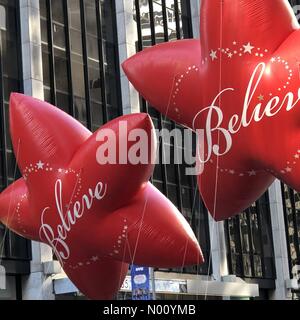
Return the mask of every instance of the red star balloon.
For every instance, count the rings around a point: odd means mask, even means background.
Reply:
[[[92,299],[109,299],[114,296],[124,281],[130,263],[141,265],[160,267],[180,266],[201,263],[203,259],[198,243],[189,225],[173,204],[148,182],[153,170],[153,165],[150,161],[156,151],[153,125],[147,114],[138,114],[125,116],[110,122],[93,134],[74,119],[59,109],[41,101],[18,94],[12,94],[10,104],[10,123],[12,140],[17,161],[23,176],[0,195],[0,220],[9,228],[24,237],[49,244],[69,277],[82,292]],[[109,163],[99,165],[99,146],[117,147],[118,158],[124,157],[120,150],[126,143],[125,152],[126,156],[136,144],[130,135],[140,128],[147,133],[148,160],[143,164],[119,164]],[[120,127],[121,123],[127,126],[126,132]],[[109,142],[111,133],[117,139]]]
[[[123,66],[129,79],[146,100],[161,112],[180,124],[196,130],[200,129],[204,130],[203,155],[199,158],[204,169],[198,180],[200,192],[209,210],[216,220],[222,220],[239,213],[248,207],[263,194],[276,177],[300,192],[300,123],[299,119],[300,80],[299,76],[300,56],[300,33],[298,23],[288,2],[284,0],[202,0],[201,9],[201,40],[181,40],[160,45],[147,49],[126,61]]]

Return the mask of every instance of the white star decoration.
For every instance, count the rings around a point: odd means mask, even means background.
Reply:
[[[217,60],[217,51],[211,50],[210,56],[213,62],[216,58]]]
[[[251,171],[249,171],[249,176],[256,176],[256,172],[253,170]]]
[[[90,259],[94,262],[95,262],[99,260],[99,257],[98,256],[94,256]]]
[[[261,94],[258,98],[259,101],[264,101],[264,96]]]
[[[44,168],[44,164],[41,160],[36,164],[38,169],[41,170]]]
[[[244,53],[248,53],[252,54],[252,49],[253,51],[254,47],[253,45],[252,47],[249,41],[248,44],[243,46],[244,48]]]

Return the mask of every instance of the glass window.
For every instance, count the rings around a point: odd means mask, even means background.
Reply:
[[[17,169],[15,157],[13,152],[9,130],[9,108],[8,103],[11,92],[22,92],[22,69],[21,62],[20,33],[17,11],[17,6],[18,2],[14,1],[1,1],[0,8],[0,68],[1,72],[0,77],[1,85],[3,89],[0,94],[0,185],[0,192],[20,176]],[[0,225],[0,259],[26,260],[30,260],[29,242],[24,239],[17,236]],[[4,297],[13,299],[16,295],[10,288],[14,278],[9,276],[7,284],[8,288],[5,292],[0,290],[0,299]]]
[[[16,278],[12,276],[7,276],[6,279],[6,289],[4,290],[0,290],[0,300],[16,300],[17,297],[16,292]]]
[[[62,52],[59,50],[55,50],[54,65],[55,69],[56,89],[60,91],[67,92],[68,92],[69,88],[68,83],[68,63],[64,52]]]
[[[63,24],[64,22],[64,11],[63,0],[51,0],[52,12],[53,21],[58,22]],[[73,0],[69,2],[75,2],[75,0]]]
[[[274,262],[274,257],[273,242],[271,226],[268,194],[266,194],[243,213],[226,221],[225,225],[227,236],[228,258],[230,273],[245,278],[254,278],[275,279],[276,277]]]
[[[56,95],[57,103],[57,107],[58,107],[64,111],[68,113],[70,112],[70,97],[68,93],[65,93],[57,91]],[[50,100],[46,100],[50,102],[52,101]]]
[[[300,202],[300,194],[291,189],[287,186],[282,184],[282,192],[284,201],[283,205],[285,214],[286,230],[288,249],[289,247],[290,270],[292,274],[292,269],[294,265],[300,265],[300,206],[299,208]]]
[[[116,27],[114,1],[84,0],[64,1],[60,0],[50,1],[40,0],[43,56],[44,90],[47,101],[51,102],[69,113],[93,131],[102,124],[120,115],[121,105],[120,100],[118,68]]]

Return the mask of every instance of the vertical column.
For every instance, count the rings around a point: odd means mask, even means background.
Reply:
[[[40,243],[36,242],[32,242],[32,250],[31,273],[29,276],[23,278],[22,285],[22,294],[24,300],[54,300],[53,287],[52,279],[51,275],[45,275],[44,270],[44,263],[52,260],[52,249],[45,244]]]
[[[40,99],[44,99],[43,88],[43,78],[42,59],[41,38],[40,25],[39,0],[20,0],[20,8],[21,30],[22,59],[23,67],[24,93]]]
[[[226,244],[225,234],[224,227],[224,222],[215,222],[211,216],[209,216],[209,232],[210,236],[211,254],[211,261],[210,263],[212,268],[212,272],[215,280],[222,281],[222,277],[229,275],[227,259]]]
[[[42,54],[41,42],[40,21],[39,0],[20,0],[21,37],[24,92],[26,94],[44,100],[43,81]],[[23,279],[23,299],[28,300],[46,300],[54,299],[52,283],[52,278],[44,275],[43,267],[43,263],[52,260],[52,250],[49,246],[35,242],[32,242],[32,251],[31,274]]]
[[[136,53],[136,42],[138,38],[137,33],[137,28],[136,23],[134,20],[134,1],[122,0],[117,0],[116,3],[117,27],[118,33],[119,59],[121,64],[128,58]],[[139,95],[133,87],[129,82],[121,67],[121,87],[122,95],[123,113],[126,114],[136,113],[140,112]]]
[[[269,190],[270,207],[273,238],[274,245],[275,263],[277,277],[276,282],[276,290],[271,294],[271,299],[278,300],[285,300],[291,298],[291,292],[286,287],[286,280],[290,279],[288,251],[287,245],[285,224],[284,217],[282,198],[281,186],[280,182],[276,180]]]
[[[195,38],[199,38],[200,36],[200,10],[201,0],[190,0],[191,11],[192,19],[193,37]]]

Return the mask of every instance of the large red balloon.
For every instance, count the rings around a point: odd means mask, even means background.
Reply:
[[[267,190],[274,180],[278,178],[300,192],[300,126],[299,115],[300,83],[299,72],[300,50],[300,33],[298,23],[288,2],[283,0],[202,0],[201,11],[201,40],[184,40],[163,44],[147,49],[126,61],[123,66],[129,79],[140,93],[157,109],[179,123],[193,129],[201,129],[205,130],[204,155],[201,160],[204,165],[204,172],[198,178],[199,189],[207,207],[216,220],[222,220],[239,213],[249,206]]]
[[[144,114],[129,115],[111,121],[93,134],[74,119],[59,109],[41,101],[18,94],[12,94],[10,104],[10,117],[11,133],[15,154],[23,177],[6,189],[0,196],[0,220],[8,227],[22,236],[34,240],[50,244],[68,276],[81,291],[91,299],[111,299],[119,289],[126,275],[130,263],[158,267],[170,267],[201,263],[203,259],[199,245],[189,225],[173,204],[148,182],[154,168],[150,161],[156,151],[153,125],[148,115]],[[149,164],[113,164],[99,165],[96,156],[99,147],[108,141],[99,141],[99,135],[106,130],[116,133],[117,140],[115,144],[118,151],[124,137],[129,141],[125,154],[135,143],[127,137],[136,129],[143,129],[148,133]],[[120,132],[119,122],[127,123],[128,131]]]

